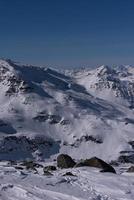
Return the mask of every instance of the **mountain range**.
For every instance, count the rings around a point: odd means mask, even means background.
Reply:
[[[130,66],[117,66],[113,67],[105,66],[101,66],[94,69],[89,68],[74,70],[61,70],[50,68],[41,67],[29,65],[23,65],[10,60],[5,60],[1,59],[0,62],[0,160],[22,160],[26,159],[45,160],[53,160],[60,153],[66,153],[72,156],[76,159],[81,159],[89,157],[96,156],[109,162],[115,161],[128,162],[134,162],[134,141],[133,137],[134,121],[134,67]]]

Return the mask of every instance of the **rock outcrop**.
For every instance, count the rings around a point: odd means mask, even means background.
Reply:
[[[60,168],[70,168],[74,167],[76,163],[75,162],[71,157],[66,154],[60,154],[57,158],[57,166]]]
[[[115,169],[110,165],[102,160],[96,157],[91,157],[93,158],[87,159],[81,162],[76,164],[75,167],[81,167],[85,166],[92,167],[101,168],[102,169],[101,172],[109,172],[116,173]]]

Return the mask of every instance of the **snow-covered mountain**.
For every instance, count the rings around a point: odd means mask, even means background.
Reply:
[[[102,66],[94,70],[84,71],[82,74],[81,72],[76,74],[76,79],[78,83],[83,85],[86,87],[87,91],[96,96],[109,101],[113,102],[113,101],[118,103],[121,104],[132,107],[134,106],[134,68],[129,66],[122,66],[112,67],[114,68],[107,66]]]
[[[46,68],[27,65],[21,65],[9,60],[0,60],[0,148],[0,159],[9,160],[23,160],[27,158],[42,159],[53,159],[60,152],[68,153],[77,159],[85,158],[93,156],[97,156],[107,161],[117,160],[118,159],[129,158],[133,161],[134,149],[133,129],[134,127],[134,113],[133,109],[134,103],[134,68],[129,66],[123,66],[111,68],[107,66],[102,66],[96,69],[91,70],[87,69],[83,70],[62,73],[57,70]]]

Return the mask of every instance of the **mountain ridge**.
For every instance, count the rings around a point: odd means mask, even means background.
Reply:
[[[1,136],[0,159],[18,159],[22,160],[27,158],[36,159],[53,159],[59,152],[68,153],[77,159],[81,157],[97,156],[105,160],[109,161],[118,159],[121,155],[133,155],[133,147],[129,144],[133,139],[133,119],[134,115],[133,111],[134,85],[134,72],[133,67],[119,67],[112,69],[107,66],[102,66],[96,69],[86,70],[73,73],[68,73],[68,69],[64,74],[57,70],[29,65],[21,65],[9,60],[0,60],[0,118],[1,122],[0,127]],[[42,138],[43,144],[36,142],[36,138]],[[120,152],[129,152],[123,154]],[[33,147],[35,142],[35,148]],[[114,149],[113,153],[111,149]]]

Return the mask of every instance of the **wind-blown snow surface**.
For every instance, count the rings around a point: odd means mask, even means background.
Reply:
[[[15,168],[8,165],[6,162],[0,163],[0,199],[3,200],[88,200],[86,199],[93,200],[134,200],[134,175],[130,175],[127,173],[117,174],[103,173],[99,173],[97,169],[88,167],[82,168],[62,170],[58,170],[49,176],[44,176],[42,169],[38,169],[38,173],[34,174],[33,172],[22,170],[15,169]],[[68,171],[72,172],[74,176],[63,176],[67,170]]]
[[[133,153],[133,147],[129,142],[133,141],[134,115],[133,109],[134,87],[134,71],[132,67],[120,67],[113,69],[105,66],[92,70],[81,70],[76,73],[61,73],[56,70],[40,67],[19,65],[9,60],[0,60],[0,130],[1,134],[0,141],[0,159],[5,160],[22,160],[29,158],[41,160],[48,159],[52,159],[60,152],[68,153],[77,159],[84,158],[88,158],[92,156],[97,156],[107,161],[115,160],[120,156],[122,152]]]

